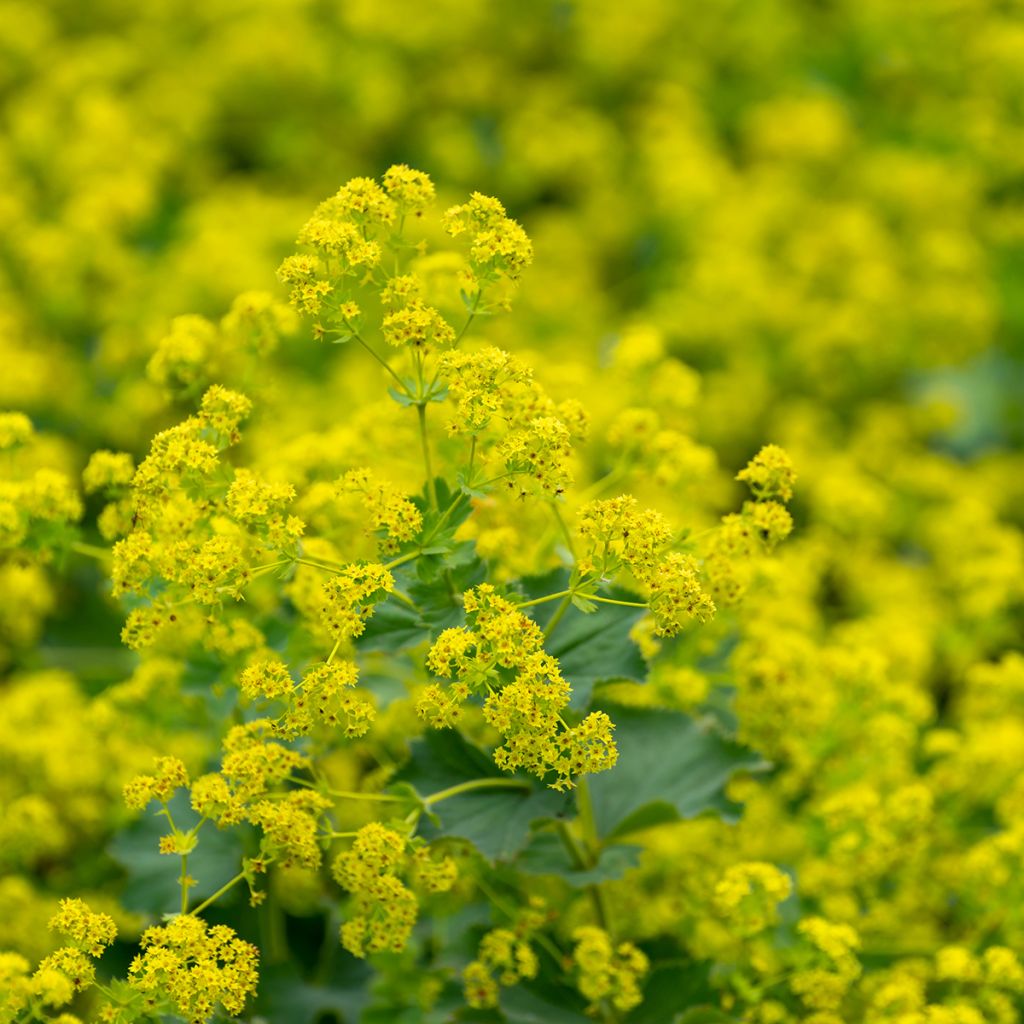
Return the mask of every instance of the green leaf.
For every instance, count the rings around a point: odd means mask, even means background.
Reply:
[[[364,963],[341,951],[337,958],[343,962],[334,966],[328,979],[321,985],[311,984],[304,979],[294,963],[268,965],[261,968],[259,988],[255,1011],[268,1021],[286,1021],[290,1024],[316,1024],[325,1015],[335,1015],[345,1024],[354,1024],[359,1021],[368,1000],[371,969]],[[337,934],[326,936],[325,941],[337,941]]]
[[[443,629],[460,624],[465,620],[460,598],[462,593],[483,580],[486,566],[476,557],[471,542],[468,546],[460,545],[446,556],[439,572],[426,579],[420,577],[418,568],[406,566],[395,573],[397,589],[407,595],[414,607],[393,596],[376,607],[373,615],[367,620],[363,634],[356,641],[357,649],[364,652],[398,653],[428,641]]]
[[[708,725],[681,713],[661,709],[629,708],[606,703],[601,705],[615,724],[615,739],[620,753],[615,769],[593,776],[590,787],[598,833],[603,838],[620,836],[662,822],[694,817],[707,809],[728,812],[731,808],[723,789],[736,772],[765,770],[768,766],[756,753],[724,737]]]
[[[571,709],[583,711],[590,703],[595,685],[605,681],[616,680],[645,681],[647,674],[647,666],[637,647],[629,637],[630,630],[644,613],[644,609],[603,604],[594,605],[583,598],[584,603],[594,609],[588,612],[570,608],[545,646],[546,650],[560,661],[562,672],[572,687]],[[521,581],[528,598],[533,599],[568,589],[569,572],[561,569],[541,577],[532,577]],[[557,601],[530,608],[541,627],[545,626],[555,611]],[[637,594],[611,587],[605,595],[620,600],[637,600]]]
[[[482,854],[492,860],[511,858],[525,845],[534,822],[553,818],[567,807],[568,797],[546,788],[523,776],[515,776],[523,782],[523,788],[484,788],[453,796],[432,806],[432,819],[421,822],[421,834],[428,839],[446,836],[459,837],[472,842]],[[465,782],[482,779],[508,779],[513,777],[499,771],[487,754],[469,743],[455,730],[432,730],[411,745],[412,757],[396,777],[396,781],[409,783],[422,799]]]
[[[676,1018],[676,1024],[739,1024],[737,1019],[712,1006],[698,1006],[689,1008]]]
[[[123,869],[127,877],[120,899],[125,909],[158,915],[178,911],[180,907],[180,859],[176,856],[161,854],[158,847],[160,837],[171,832],[166,818],[152,812],[158,806],[153,802],[142,817],[117,835],[110,844],[108,852]],[[188,857],[188,872],[199,883],[190,890],[190,904],[194,905],[211,895],[238,873],[244,854],[242,828],[220,831],[209,821],[199,830],[197,847]],[[194,826],[198,818],[191,810],[186,793],[177,793],[168,805],[178,829],[187,830]],[[225,903],[237,897],[234,892],[224,896]]]
[[[409,407],[416,404],[414,400],[407,394],[398,390],[394,387],[388,387],[388,393],[391,398],[402,407]]]
[[[589,885],[621,878],[628,871],[638,864],[641,847],[633,845],[611,845],[603,848],[596,865],[588,870],[581,870],[576,867],[558,836],[551,832],[542,832],[533,836],[528,845],[515,862],[515,866],[520,872],[530,875],[553,875],[563,879],[574,888],[583,888]]]
[[[663,939],[644,946],[653,966],[643,984],[643,1002],[626,1017],[627,1024],[678,1024],[682,1020],[688,1020],[687,1014],[696,1013],[693,1024],[705,1019],[698,1015],[706,1012],[721,1014],[709,1004],[716,998],[709,981],[708,962],[680,959],[679,948]],[[708,1024],[732,1020],[725,1015],[707,1018]]]
[[[363,652],[380,652],[394,654],[418,645],[431,637],[430,626],[424,620],[419,611],[394,598],[390,598],[375,608],[373,615],[367,620],[363,634],[356,641],[357,649]]]
[[[526,985],[520,984],[502,992],[500,998],[500,1006],[509,1024],[593,1024],[593,1019],[585,1014],[586,1004],[574,989],[537,980]]]

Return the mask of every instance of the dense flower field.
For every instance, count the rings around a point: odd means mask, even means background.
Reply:
[[[205,0],[0,0],[0,1024],[246,1021],[256,1024],[798,1024],[1017,1024],[1024,1004],[1024,9],[1018,0],[521,0]]]

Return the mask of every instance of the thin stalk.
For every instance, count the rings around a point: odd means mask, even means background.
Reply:
[[[587,600],[596,602],[619,606],[641,608],[647,608],[648,604],[644,602],[640,602],[626,601],[606,598],[594,595],[588,595]]]
[[[289,781],[297,785],[312,789],[316,789],[325,794],[340,799],[347,799],[380,802],[405,802],[407,798],[396,796],[391,794],[336,790],[328,787],[322,787],[301,778],[289,776]]]
[[[569,590],[565,590],[547,596],[516,604],[516,609],[521,609],[538,605],[552,601],[561,598],[569,597],[571,598],[573,591]]]
[[[433,508],[438,509],[438,502],[427,433],[426,422],[426,407],[423,402],[416,405],[422,450],[427,479],[428,494]]]
[[[402,392],[407,396],[411,398],[413,397],[407,386],[389,364],[357,333],[353,332],[353,336],[384,368],[393,378]]]
[[[531,788],[529,783],[521,780],[510,778],[487,778],[467,781],[440,791],[427,797],[423,801],[428,807],[447,799],[468,792],[480,789],[493,788],[514,788],[527,791]]]
[[[543,634],[546,641],[551,636],[570,606],[572,599],[571,591],[562,601],[555,611],[544,630]]]
[[[180,882],[181,892],[180,913],[183,915],[187,914],[188,904],[188,876],[187,872],[188,854],[181,854],[181,869]]]
[[[574,541],[556,502],[552,501],[550,505],[553,514],[558,526],[564,537],[568,549],[575,563],[577,559],[575,548]]]
[[[410,562],[421,556],[421,551],[415,551],[399,557],[387,563],[383,567],[384,569],[389,570]]]
[[[193,916],[200,913],[246,877],[244,872],[240,872],[219,889],[215,893],[189,912]]]
[[[77,553],[100,560],[105,560],[111,558],[111,553],[110,549],[104,548],[98,546],[76,541],[70,545],[70,549]]]
[[[586,778],[579,778],[576,789],[576,800],[580,826],[582,832],[588,867],[595,866],[599,858],[601,844],[597,831],[592,802]],[[602,927],[614,942],[613,920],[604,892],[599,883],[594,883],[588,887],[597,917]]]

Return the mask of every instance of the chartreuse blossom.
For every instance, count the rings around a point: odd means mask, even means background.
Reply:
[[[409,882],[426,892],[445,892],[455,883],[455,864],[448,858],[434,860],[424,846],[411,846],[408,838],[399,832],[372,822],[360,829],[350,849],[338,855],[331,866],[336,881],[353,896],[354,913],[341,927],[341,944],[352,954],[359,957],[388,950],[399,951],[404,948],[417,918],[418,900]]]
[[[128,985],[142,996],[142,1004],[147,1014],[173,1013],[193,1022],[206,1021],[220,1011],[233,1015],[241,1013],[249,996],[256,991],[259,953],[255,946],[240,939],[230,927],[223,925],[208,926],[200,917],[182,914],[165,925],[147,929],[140,938],[141,953],[135,957],[128,969]]]
[[[575,943],[573,954],[577,988],[589,1002],[592,1013],[607,1003],[624,1014],[642,1002],[640,983],[649,968],[649,961],[645,954],[630,942],[614,943],[606,931],[596,927],[587,926],[576,929],[573,935]]]
[[[519,910],[510,926],[492,929],[481,938],[476,957],[463,969],[462,978],[466,1001],[471,1008],[484,1009],[498,1006],[499,987],[510,987],[536,977],[539,969],[539,959],[531,943],[538,931],[547,923],[548,916],[543,909],[543,901],[538,897],[533,897],[526,906]]]
[[[451,727],[459,720],[465,700],[473,693],[483,697],[483,717],[505,740],[493,753],[496,764],[507,771],[522,769],[544,779],[556,790],[571,787],[575,776],[603,771],[613,766],[617,757],[612,724],[605,712],[591,712],[577,726],[568,726],[560,715],[569,703],[570,689],[559,668],[558,661],[543,650],[543,633],[537,624],[486,583],[463,595],[468,625],[443,631],[427,655],[428,668],[437,676],[454,681],[450,687],[431,685],[424,690],[416,707],[421,717],[436,727]]]
[[[80,993],[92,987],[96,979],[96,969],[93,960],[98,959],[116,938],[116,927],[112,918],[106,914],[93,912],[81,899],[62,899],[57,914],[49,920],[49,927],[65,938],[66,944],[43,958],[33,973],[28,959],[12,953],[0,953],[0,1019],[6,1024],[27,1019],[78,1021],[71,1013],[53,1017],[47,1012],[68,1005]]]
[[[752,862],[731,866],[714,888],[714,907],[740,935],[755,935],[777,921],[777,905],[788,898],[792,891],[791,879],[772,864]]]

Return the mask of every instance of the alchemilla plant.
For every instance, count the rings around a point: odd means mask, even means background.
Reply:
[[[928,656],[922,636],[893,629],[896,611],[919,599],[921,621],[952,622],[942,641],[963,654],[987,614],[995,637],[1018,582],[1000,568],[1019,551],[1019,536],[970,504],[932,518],[906,499],[907,545],[939,575],[928,588],[869,543],[847,552],[834,540],[877,512],[880,492],[864,477],[823,460],[808,472],[769,436],[725,473],[714,450],[693,440],[698,374],[665,352],[657,333],[641,326],[622,333],[599,372],[501,344],[534,244],[498,199],[478,193],[442,212],[427,174],[398,164],[377,179],[353,178],[314,210],[276,271],[282,292],[244,292],[220,320],[180,315],[155,347],[146,372],[178,412],[137,461],[127,451],[96,450],[76,483],[26,414],[0,415],[0,531],[11,649],[34,644],[58,586],[83,587],[115,617],[123,650],[95,668],[88,644],[70,650],[84,679],[94,667],[104,684],[84,689],[44,660],[4,689],[0,907],[27,924],[0,929],[0,1024],[187,1021],[533,1022],[819,1024],[1015,1024],[1024,987],[1021,913],[1003,899],[1015,892],[1023,789],[982,743],[1024,689],[1019,656],[971,665],[957,729],[939,725],[915,678]],[[807,486],[834,533],[802,538],[787,507]],[[320,375],[303,387],[277,371],[291,360],[319,359]],[[21,880],[26,867],[64,896],[54,906]],[[791,434],[813,453],[799,409]],[[942,488],[935,467],[915,496]],[[75,867],[78,846],[103,852]]]
[[[82,502],[70,480],[43,470],[5,490],[7,544],[50,562],[91,555],[109,570],[110,590],[127,612],[120,638],[140,658],[130,686],[138,698],[192,702],[211,731],[188,757],[154,748],[151,768],[123,784],[125,808],[161,825],[151,844],[177,896],[141,935],[127,968],[102,979],[95,966],[118,935],[113,917],[67,898],[50,924],[68,943],[35,965],[13,952],[4,958],[4,1023],[75,1019],[66,1007],[89,1005],[93,1019],[120,1024],[174,1017],[196,1022],[242,1014],[259,987],[260,961],[274,955],[217,920],[239,889],[277,918],[296,900],[325,918],[317,979],[330,986],[335,945],[386,975],[426,959],[427,1006],[461,985],[466,1009],[497,1012],[514,987],[558,992],[586,1013],[613,1022],[641,1004],[652,961],[608,895],[608,886],[635,865],[637,847],[623,840],[652,824],[720,806],[728,779],[759,764],[719,730],[634,706],[654,662],[686,670],[685,644],[723,609],[734,609],[793,523],[786,509],[797,476],[785,451],[769,443],[737,475],[752,495],[739,509],[698,534],[614,487],[643,446],[626,446],[617,469],[583,489],[573,483],[589,423],[584,400],[551,397],[526,360],[473,337],[475,324],[508,312],[533,245],[497,199],[476,193],[435,220],[434,185],[425,173],[395,165],[381,179],[355,178],[317,207],[277,274],[290,291],[290,308],[261,295],[242,296],[219,331],[244,334],[255,355],[300,314],[313,343],[348,345],[377,367],[388,420],[422,460],[416,470],[385,458],[330,474],[285,458],[253,465],[244,453],[246,422],[259,416],[258,402],[205,376],[212,370],[196,353],[223,343],[201,318],[180,318],[150,365],[195,411],[155,437],[138,467],[126,453],[97,451],[82,474],[85,492],[104,496],[96,526],[110,550],[78,539]],[[776,868],[755,864],[724,879],[715,895],[724,916],[742,919],[750,937],[767,928],[790,883]],[[542,574],[512,576],[494,554],[493,531],[507,544],[533,549]],[[672,781],[665,794],[646,785],[639,748],[659,745]],[[855,977],[853,953],[804,975],[817,991]],[[31,424],[11,414],[3,422],[7,449],[30,443]],[[338,785],[339,763],[355,753],[350,789]],[[202,665],[211,686],[188,686],[182,673]],[[819,921],[827,952],[846,935]],[[631,748],[621,751],[616,736],[624,714]],[[648,727],[677,726],[669,745]],[[427,240],[439,235],[451,246],[439,253]],[[674,766],[676,742],[686,745],[685,761]]]

